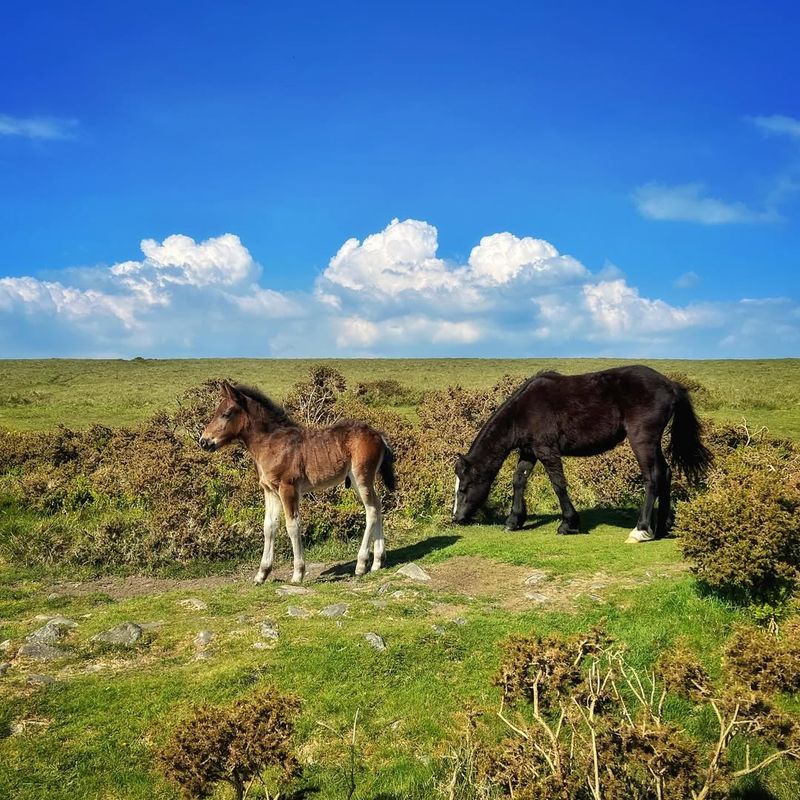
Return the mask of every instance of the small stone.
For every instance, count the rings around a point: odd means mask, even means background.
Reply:
[[[270,649],[272,646],[269,642],[260,641],[253,643],[252,649],[263,650]]]
[[[196,647],[201,648],[207,647],[215,637],[215,634],[209,630],[202,630],[194,637],[194,643]]]
[[[467,624],[467,620],[459,617],[452,620],[453,624],[460,625],[458,626],[463,626]]]
[[[596,594],[589,594],[588,597],[593,600],[593,601],[602,603],[605,602],[604,598]]]
[[[379,651],[382,651],[386,649],[385,641],[377,634],[373,632],[368,632],[364,634],[364,637],[369,644],[375,649]]]
[[[11,666],[12,665],[8,662],[2,662],[4,663],[0,663],[0,677],[3,677],[7,673]]]
[[[547,576],[546,572],[538,571],[534,571],[524,581],[525,585],[532,586],[536,585],[546,580]]]
[[[338,603],[327,606],[319,611],[319,615],[331,618],[342,616],[346,613],[349,607],[347,604],[342,603]]]
[[[44,642],[27,642],[21,646],[17,652],[17,658],[28,659],[38,661],[49,661],[64,657],[67,653],[60,649]]]
[[[392,591],[393,585],[387,582],[382,584],[377,590],[377,594],[382,595]]]
[[[543,603],[547,602],[549,598],[545,595],[537,592],[528,592],[524,595],[526,599],[531,600],[537,603]]]
[[[281,597],[296,596],[309,595],[314,594],[313,590],[299,585],[285,585],[276,589],[276,594]]]
[[[383,600],[371,600],[371,605],[378,609],[383,610],[387,609],[389,604]]]
[[[56,644],[63,635],[65,631],[77,626],[77,623],[65,617],[58,616],[48,619],[46,624],[34,631],[26,637],[26,641],[33,643]]]
[[[17,735],[28,733],[34,733],[44,731],[51,724],[51,720],[41,719],[23,719],[13,722],[10,726],[10,734]]]
[[[262,637],[275,640],[279,638],[279,633],[273,622],[267,620],[262,622],[260,628],[260,633]]]
[[[54,684],[56,682],[53,676],[37,674],[28,674],[26,681],[29,685],[40,686],[45,686]]]
[[[201,611],[207,610],[208,606],[206,602],[198,598],[187,598],[177,602],[177,605],[190,610]]]
[[[52,601],[50,602],[57,600],[61,598],[61,595],[55,592],[53,592],[47,595],[47,601]]]
[[[437,635],[443,635],[447,632],[446,631],[444,627],[440,625],[434,625],[433,624],[432,629]]]
[[[413,580],[422,581],[430,581],[430,575],[415,563],[411,562],[398,569],[396,574],[400,574]]]
[[[5,652],[11,649],[12,643],[10,639],[7,639],[0,643],[0,652]]]
[[[304,619],[308,618],[312,616],[312,612],[304,607],[298,606],[292,606],[290,605],[287,609],[287,616],[297,618]]]
[[[114,646],[127,647],[132,647],[141,639],[143,632],[141,626],[131,622],[124,622],[106,631],[99,633],[92,637],[91,641]]]
[[[392,592],[390,596],[393,599],[400,600],[398,599],[403,599],[405,596],[405,592],[401,590],[397,590],[393,592]]]

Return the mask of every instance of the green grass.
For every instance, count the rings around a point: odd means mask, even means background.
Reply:
[[[102,582],[91,582],[97,570],[27,569],[0,563],[0,641],[10,638],[13,650],[38,625],[36,614],[64,614],[80,623],[67,639],[70,655],[59,663],[12,667],[0,681],[0,798],[37,799],[176,797],[152,769],[152,750],[195,703],[228,701],[266,680],[303,698],[298,731],[308,778],[318,798],[346,798],[346,740],[358,711],[358,800],[394,800],[432,797],[431,781],[448,742],[458,740],[466,705],[494,710],[499,696],[491,681],[500,661],[499,643],[514,632],[575,633],[599,623],[624,646],[633,665],[650,666],[676,639],[686,640],[714,677],[720,675],[723,643],[745,613],[699,591],[683,566],[675,539],[637,547],[622,544],[635,518],[627,511],[584,510],[581,517],[590,534],[559,538],[552,513],[534,519],[524,532],[508,533],[499,524],[456,528],[391,519],[387,531],[391,569],[356,581],[350,578],[308,584],[316,594],[294,598],[278,598],[274,583],[256,588],[240,576],[256,569],[258,541],[246,565],[197,563],[161,570],[161,578],[173,579],[135,597],[110,597],[123,580],[110,565]],[[278,399],[307,374],[311,361],[231,360],[161,361],[51,361],[0,361],[0,426],[23,430],[48,429],[59,423],[71,426],[134,424],[175,401],[177,394],[209,377],[225,376],[259,385]],[[686,373],[709,389],[711,400],[701,415],[770,428],[771,433],[800,439],[800,361],[648,361],[660,371]],[[471,387],[488,386],[505,374],[528,375],[547,367],[575,373],[625,362],[605,360],[329,360],[350,383],[392,378],[417,392],[456,383]],[[163,623],[132,653],[117,653],[91,645],[91,635],[123,620]],[[752,795],[788,800],[800,795],[800,775],[794,766],[774,765]],[[714,738],[713,719],[671,700],[669,712],[700,739]],[[329,542],[308,548],[307,562],[354,559],[356,543]],[[333,602],[349,603],[348,614],[339,620],[287,618],[289,604],[317,610]],[[434,585],[412,584],[393,574],[399,564],[414,560],[434,574]],[[547,572],[544,605],[525,599],[524,576],[537,569]],[[280,638],[269,650],[254,649],[260,621],[270,618],[279,626]],[[196,661],[193,638],[201,628],[216,632],[211,658]],[[58,683],[45,689],[25,685],[26,672],[55,675]],[[27,718],[45,721],[45,729],[11,735],[11,724]],[[388,650],[376,653],[362,637],[370,630],[384,637]],[[176,603],[187,596],[206,600],[208,611],[188,611]],[[17,529],[33,523],[34,515],[13,512]],[[378,591],[386,583],[397,584],[404,596]],[[549,493],[543,510],[554,508]],[[285,533],[279,551],[286,556]],[[797,710],[797,698],[785,702]]]
[[[625,363],[646,363],[664,372],[683,372],[700,381],[714,395],[714,406],[703,413],[716,419],[741,422],[743,416],[755,428],[766,425],[773,434],[800,438],[800,360],[694,361],[666,360],[635,362],[612,359],[363,359],[318,361],[304,360],[209,359],[201,360],[54,360],[0,361],[0,426],[29,430],[50,428],[58,424],[81,428],[96,422],[108,425],[132,424],[141,421],[157,410],[174,405],[175,398],[186,389],[210,377],[227,376],[242,382],[257,384],[274,397],[282,400],[293,383],[304,378],[313,363],[327,363],[342,371],[351,386],[361,381],[393,379],[419,391],[458,383],[468,387],[487,387],[506,374],[528,376],[542,369],[555,369],[568,373],[596,370]]]
[[[516,534],[489,525],[455,529],[417,528],[393,546],[394,567],[363,579],[310,583],[315,595],[279,598],[272,583],[259,588],[232,578],[210,588],[187,590],[179,583],[166,590],[112,602],[102,594],[70,594],[69,584],[50,600],[53,578],[39,571],[4,571],[0,596],[1,637],[18,641],[37,626],[34,615],[62,613],[81,623],[67,640],[73,654],[61,663],[35,667],[58,677],[57,685],[33,691],[25,686],[21,670],[13,669],[0,684],[0,796],[19,798],[145,798],[174,796],[151,769],[151,749],[197,702],[223,702],[248,691],[255,681],[268,681],[304,699],[298,734],[311,765],[307,774],[321,798],[342,798],[345,737],[359,711],[359,799],[425,797],[445,741],[456,736],[465,704],[495,709],[499,697],[491,681],[500,661],[498,643],[511,633],[529,631],[574,633],[599,623],[626,645],[632,664],[649,665],[677,638],[685,639],[715,674],[719,672],[718,653],[740,612],[698,594],[690,577],[682,570],[674,540],[630,548],[622,544],[626,532],[613,514],[596,518],[589,536],[557,537],[554,521]],[[501,579],[496,592],[413,584],[393,574],[400,558],[411,555],[431,571],[459,563],[458,557],[482,558],[489,580],[495,572]],[[162,623],[134,653],[115,654],[90,644],[91,635],[123,620]],[[542,591],[560,599],[551,606],[521,600],[527,588],[519,578],[533,568],[551,574]],[[343,619],[286,617],[287,605],[302,605],[315,611],[335,601],[351,606]],[[800,787],[797,774],[776,768],[767,779],[776,798],[796,797]],[[601,601],[571,591],[573,582],[592,577],[600,570],[610,579]],[[203,627],[215,631],[214,654],[208,660],[194,661],[193,636]],[[281,635],[273,649],[255,650],[260,620],[275,620]],[[21,717],[49,720],[45,731],[8,736],[8,723]],[[700,737],[714,734],[703,715],[682,721]],[[388,644],[385,653],[372,650],[362,636],[367,630],[379,633]],[[176,603],[189,595],[207,601],[208,611],[188,611]],[[443,602],[467,621],[460,626],[440,615]],[[377,590],[387,581],[405,593],[399,600]],[[523,567],[512,586],[502,586],[504,570]],[[309,562],[328,554],[311,549]],[[375,608],[375,600],[386,600],[388,609]]]

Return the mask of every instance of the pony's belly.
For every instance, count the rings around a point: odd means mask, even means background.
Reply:
[[[568,456],[587,457],[599,455],[612,449],[622,442],[625,437],[624,431],[589,441],[573,442],[563,442],[561,448],[561,455]]]

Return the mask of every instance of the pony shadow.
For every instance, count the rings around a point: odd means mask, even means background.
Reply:
[[[397,566],[420,559],[429,553],[449,547],[462,538],[457,535],[437,535],[406,546],[385,551],[384,568],[391,566]],[[320,573],[319,577],[323,579],[334,580],[353,576],[356,564],[356,560],[335,564]]]
[[[581,509],[580,514],[580,534],[587,534],[599,527],[605,525],[623,528],[633,528],[636,524],[638,517],[638,511],[632,508],[622,507],[598,507],[589,509]],[[532,531],[550,523],[556,523],[561,519],[560,515],[551,513],[543,514],[531,513],[525,524],[519,532]]]

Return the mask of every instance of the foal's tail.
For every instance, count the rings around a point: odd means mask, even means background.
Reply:
[[[690,483],[696,483],[704,476],[713,459],[712,454],[703,443],[701,437],[701,425],[696,415],[687,389],[678,383],[674,383],[676,394],[669,449],[670,459],[678,470],[682,471]]]
[[[396,480],[394,468],[395,459],[394,454],[387,440],[382,436],[384,448],[383,458],[380,467],[380,474],[387,489],[392,492],[396,490]]]

